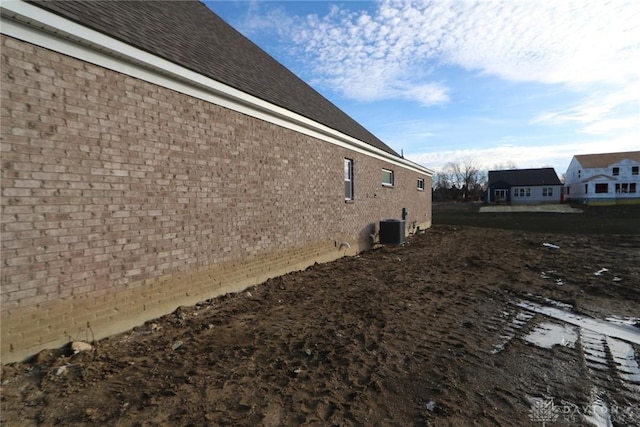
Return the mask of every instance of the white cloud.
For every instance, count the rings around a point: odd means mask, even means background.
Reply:
[[[640,81],[628,85],[623,90],[615,90],[607,92],[603,91],[596,92],[589,96],[580,103],[558,111],[541,113],[532,120],[531,124],[546,124],[561,126],[567,123],[575,123],[582,127],[578,129],[580,132],[597,135],[610,135],[622,132],[635,132],[640,142]]]
[[[638,80],[640,49],[640,3],[634,0],[525,1],[386,1],[379,3],[374,11],[350,12],[334,6],[326,16],[310,15],[290,27],[290,36],[307,57],[307,64],[313,64],[316,81],[351,98],[368,101],[386,99],[412,99],[424,105],[444,104],[449,100],[447,82],[432,79],[433,70],[443,66],[454,66],[500,77],[507,80],[580,85],[596,82],[607,82],[621,85]]]
[[[559,175],[565,172],[573,156],[577,154],[590,154],[612,152],[637,151],[639,147],[637,137],[631,134],[612,139],[604,139],[551,145],[527,146],[511,144],[488,148],[472,148],[410,154],[405,157],[415,162],[429,167],[436,171],[441,171],[448,162],[458,162],[464,159],[473,160],[480,168],[488,170],[499,164],[515,163],[518,168],[538,168],[548,166],[554,167]]]
[[[508,82],[529,82],[546,85],[538,98],[535,92],[522,92],[538,85],[512,85],[522,96],[522,113],[542,102],[556,104],[533,118],[528,124],[558,127],[562,139],[573,132],[570,144],[565,141],[538,147],[527,146],[527,135],[527,122],[522,123],[523,132],[499,147],[490,149],[450,150],[417,154],[406,157],[437,170],[449,161],[460,158],[475,158],[487,168],[511,161],[522,167],[552,165],[562,174],[574,154],[637,150],[640,135],[640,0],[569,0],[555,1],[533,0],[417,0],[389,0],[376,3],[349,3],[348,7],[332,6],[326,15],[287,16],[280,10],[256,14],[255,30],[264,32],[270,24],[285,40],[294,61],[305,66],[299,74],[317,88],[329,89],[347,98],[360,101],[407,100],[426,106],[447,104],[453,96],[461,97],[477,75],[493,76]],[[426,118],[401,129],[380,122],[383,139],[416,153],[426,142],[458,144],[449,140],[450,124],[437,125],[437,119]],[[497,104],[495,110],[504,113],[469,122],[459,122],[461,127],[482,129],[484,124],[509,126],[508,132],[516,133],[511,118]],[[484,87],[479,90],[490,99],[491,93]],[[581,95],[583,100],[567,102]],[[552,90],[557,94],[552,100],[549,95]],[[358,7],[370,9],[355,12]],[[467,146],[470,140],[459,140]],[[462,75],[465,82],[456,81]]]

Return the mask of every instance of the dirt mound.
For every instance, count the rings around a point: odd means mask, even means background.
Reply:
[[[42,352],[31,361],[2,367],[2,425],[220,425],[247,426],[348,425],[386,426],[539,425],[542,420],[581,424],[605,407],[610,420],[621,425],[640,425],[640,380],[633,377],[640,349],[637,344],[603,335],[524,308],[517,303],[528,301],[601,319],[638,331],[633,324],[640,316],[639,236],[562,236],[460,227],[435,227],[423,235],[412,237],[404,247],[386,247],[277,278],[243,292],[181,308],[131,331],[96,342],[93,350],[74,354],[68,349]],[[571,339],[546,348],[535,343],[535,333],[569,327]],[[540,402],[552,402],[554,411],[544,416]],[[632,357],[625,359],[617,348],[630,349]],[[542,246],[546,241],[558,247]]]

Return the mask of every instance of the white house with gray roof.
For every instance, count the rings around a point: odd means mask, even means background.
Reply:
[[[489,181],[487,195],[487,203],[525,204],[560,203],[562,185],[553,168],[535,168],[530,169],[496,170],[488,172]]]

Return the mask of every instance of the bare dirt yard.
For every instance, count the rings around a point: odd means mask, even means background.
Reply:
[[[424,234],[411,237],[403,247],[384,247],[278,278],[244,291],[183,308],[127,332],[94,343],[94,350],[73,354],[68,348],[44,351],[28,361],[2,367],[1,422],[3,426],[41,425],[190,426],[536,426],[593,425],[640,426],[640,235],[634,227],[637,210],[632,210],[612,225],[615,234],[593,225],[555,232],[492,228],[484,212],[482,227],[446,224],[446,217],[459,222],[464,215],[434,214],[435,226]],[[573,222],[598,220],[600,213],[570,215]],[[466,218],[472,225],[479,215],[469,211]],[[523,216],[516,219],[526,224],[536,223]]]

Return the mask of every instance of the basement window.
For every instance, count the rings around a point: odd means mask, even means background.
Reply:
[[[424,191],[424,186],[425,184],[424,179],[420,178],[418,178],[417,181],[417,190],[422,191]]]
[[[394,172],[391,170],[386,169],[382,169],[382,185],[384,186],[393,187],[394,183]]]
[[[595,193],[598,194],[608,193],[608,184],[606,183],[598,183],[596,184],[595,185]]]
[[[353,160],[344,158],[344,178],[345,200],[350,201],[354,200],[354,194],[353,171]]]

